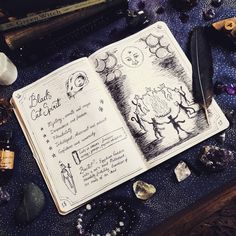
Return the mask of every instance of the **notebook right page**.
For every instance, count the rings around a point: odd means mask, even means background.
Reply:
[[[190,63],[165,23],[158,22],[145,29],[129,37],[108,46],[96,52],[89,58],[95,66],[97,73],[103,78],[104,82],[116,103],[138,146],[141,150],[147,163],[147,168],[150,168],[172,157],[181,152],[227,128],[229,124],[223,113],[214,100],[209,108],[209,124],[207,123],[204,112],[193,100],[192,93],[192,71]]]

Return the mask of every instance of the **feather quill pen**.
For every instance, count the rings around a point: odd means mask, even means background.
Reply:
[[[213,83],[212,79],[213,75],[213,66],[211,48],[208,41],[207,37],[206,28],[202,27],[196,27],[193,31],[191,37],[190,43],[191,51],[191,59],[193,75],[192,74],[193,95],[195,102],[199,104],[204,110],[206,119],[209,126],[209,117],[207,108],[209,107],[212,101],[213,93]]]

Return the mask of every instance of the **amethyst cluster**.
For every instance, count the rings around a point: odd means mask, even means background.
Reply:
[[[216,94],[218,95],[224,93],[226,93],[230,95],[236,95],[236,84],[233,83],[229,84],[224,84],[221,82],[216,82],[214,88]]]
[[[232,161],[234,157],[233,152],[226,149],[220,148],[216,146],[210,145],[208,146],[204,146],[202,150],[202,154],[199,159],[200,161],[203,165],[205,167],[210,171],[216,172],[225,169],[228,164]]]

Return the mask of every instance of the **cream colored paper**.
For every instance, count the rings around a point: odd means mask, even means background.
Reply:
[[[226,128],[229,123],[214,100],[209,108],[210,120],[210,126],[206,122],[203,111],[193,101],[192,92],[191,65],[166,25],[162,22],[158,22],[153,25],[125,39],[110,45],[96,52],[88,58],[79,59],[62,67],[32,84],[13,93],[12,101],[16,115],[58,209],[61,214],[67,214],[91,199],[155,166]]]

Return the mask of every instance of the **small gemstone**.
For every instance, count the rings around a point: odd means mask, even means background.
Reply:
[[[156,11],[156,14],[163,14],[165,11],[166,10],[162,7],[158,7]]]
[[[149,21],[146,11],[141,10],[137,12],[133,12],[129,11],[128,14],[126,18],[127,23],[130,28],[138,28],[146,25],[150,22]]]
[[[111,236],[116,236],[117,234],[118,233],[114,230],[111,231]]]
[[[3,190],[0,186],[0,205],[9,201],[10,201],[10,195],[7,191]]]
[[[221,133],[217,135],[217,139],[221,145],[222,144],[225,142],[226,137],[226,133],[225,132],[221,132]]]
[[[225,114],[229,122],[231,127],[235,125],[236,121],[235,111],[233,110],[230,111]]]
[[[91,210],[92,208],[93,207],[89,204],[87,204],[86,207],[87,210]]]
[[[217,146],[210,145],[208,146],[204,146],[202,150],[202,153],[199,159],[200,161],[203,165],[205,167],[210,171],[214,171],[214,172],[224,170],[228,165],[234,158],[233,152],[229,151],[229,150],[217,147]]]
[[[189,176],[190,176],[191,172],[187,165],[184,161],[183,161],[179,162],[179,163],[174,170],[176,177],[179,183],[180,182],[184,180]]]
[[[142,181],[136,181],[133,185],[133,190],[137,198],[144,200],[146,200],[150,198],[156,191],[156,189],[153,185],[146,183]]]
[[[212,0],[211,3],[212,6],[216,7],[220,7],[222,5],[223,1],[224,0]]]
[[[233,84],[231,84],[227,86],[226,87],[225,89],[226,91],[229,95],[235,95],[236,93],[236,88]]]
[[[104,236],[111,236],[111,234],[110,233],[106,233],[106,235]]]
[[[205,21],[206,20],[210,20],[215,18],[216,14],[214,9],[210,9],[208,10],[203,13]]]
[[[78,222],[82,222],[84,221],[80,218],[78,218]]]
[[[122,230],[118,227],[114,230],[116,230],[116,232],[120,232]]]
[[[185,13],[181,13],[179,19],[180,17],[181,22],[183,23],[187,23],[189,20],[189,15]]]
[[[79,224],[75,227],[79,230],[82,229],[82,225],[80,224]]]
[[[214,93],[217,95],[219,95],[225,92],[226,84],[225,86],[222,82],[218,81],[217,81],[214,86]]]
[[[119,226],[123,227],[124,226],[124,222],[122,221],[120,221],[119,224]]]

